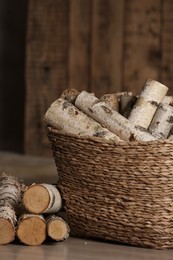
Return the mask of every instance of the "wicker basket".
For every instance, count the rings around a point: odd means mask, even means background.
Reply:
[[[48,136],[51,143],[54,157],[59,175],[59,188],[61,191],[67,211],[72,235],[80,237],[98,238],[120,242],[144,247],[161,248],[173,248],[173,142],[171,141],[133,142],[126,144],[121,143],[117,145],[109,141],[105,141],[99,138],[80,137],[72,135],[68,135],[52,128],[48,126]]]

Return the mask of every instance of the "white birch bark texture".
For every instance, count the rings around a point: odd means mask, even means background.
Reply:
[[[94,120],[78,109],[72,104],[64,99],[60,98],[51,104],[50,108],[47,111],[45,115],[45,120],[47,124],[51,126],[60,130],[63,130],[64,132],[73,134],[81,136],[95,136],[103,138],[109,140],[120,141],[120,138],[118,137],[113,133],[112,133],[107,129],[102,127],[99,123],[94,121]]]
[[[47,233],[50,238],[56,241],[62,241],[68,238],[69,236],[70,229],[69,226],[66,221],[62,218],[58,216],[54,215],[51,216],[50,216],[46,219],[47,225]]]
[[[43,216],[42,215],[28,214],[24,214],[20,216],[17,223],[16,234],[18,238],[23,244],[28,245],[34,246],[42,244],[45,240],[47,235],[46,228],[46,222]]]
[[[123,140],[126,141],[134,140],[147,141],[151,141],[156,139],[150,134],[148,132],[138,128],[134,126],[134,124],[124,117],[119,113],[111,108],[108,104],[104,102],[100,102],[100,100],[99,99],[95,97],[93,93],[89,93],[85,91],[82,91],[78,96],[75,102],[76,107],[77,107],[85,113],[87,114],[102,125],[114,133],[118,136]]]
[[[166,139],[168,136],[173,126],[173,107],[167,104],[165,104],[161,103],[158,108],[149,127],[149,132],[153,135],[157,137],[157,139]]]
[[[161,103],[166,94],[168,90],[168,88],[164,85],[157,81],[153,80],[147,80],[147,81],[134,106],[128,118],[131,123],[132,121],[135,125],[148,129],[148,128],[157,109],[159,104]]]
[[[77,97],[80,92],[76,89],[72,88],[67,88],[69,89],[65,89],[62,93],[60,97],[61,98],[66,100],[73,104],[74,104]]]
[[[163,100],[162,99],[162,103],[167,104],[171,106],[173,106],[173,96],[165,96]]]
[[[119,111],[119,98],[117,94],[115,93],[116,94],[112,93],[114,94],[106,94],[100,97],[100,101],[102,101],[106,103],[114,110]]]
[[[2,173],[0,177],[0,200],[4,200],[8,202],[14,209],[16,212],[16,214],[19,210],[21,201],[22,192],[22,189],[24,189],[24,184],[20,181],[16,177],[7,175],[4,173]]]
[[[0,203],[0,245],[8,244],[8,243],[12,242],[15,238],[15,228],[17,220],[15,212],[13,208],[7,201],[1,200]]]
[[[62,205],[62,199],[59,191],[56,187],[55,185],[42,183],[44,184],[33,184],[30,186],[24,191],[22,201],[25,208],[31,213],[39,214],[42,213],[55,213],[59,211],[61,209]]]

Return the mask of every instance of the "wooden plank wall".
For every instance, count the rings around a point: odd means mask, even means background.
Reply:
[[[27,92],[26,96],[25,127],[25,153],[46,156],[51,156],[50,146],[47,139],[43,120],[43,116],[51,102],[55,100],[65,88],[72,87],[93,92],[98,96],[107,93],[122,91],[133,91],[136,95],[140,92],[146,79],[151,78],[158,80],[167,85],[170,89],[169,94],[173,94],[173,69],[172,60],[173,38],[172,19],[173,4],[171,0],[74,0],[29,0],[27,41],[26,46],[26,84]]]
[[[161,17],[161,0],[149,0],[151,1],[143,0],[127,0],[125,8],[125,23],[124,46],[124,70],[123,68],[124,77],[123,75],[124,90],[132,91],[137,94],[143,85],[147,78],[159,79],[160,67],[160,47]]]
[[[27,154],[40,155],[50,155],[50,150],[49,145],[45,131],[45,127],[43,117],[50,103],[67,87],[68,83],[67,66],[68,60],[67,56],[68,52],[68,23],[69,4],[68,0],[58,0],[54,1],[50,0],[36,0],[29,1],[28,20],[27,51],[26,74],[26,85],[27,89],[26,100],[25,123],[25,151]]]

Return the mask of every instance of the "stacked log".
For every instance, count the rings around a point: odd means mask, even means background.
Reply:
[[[48,124],[58,129],[68,133],[77,135],[82,136],[88,135],[89,136],[94,136],[101,137],[108,140],[120,141],[120,138],[106,128],[105,128],[84,113],[78,109],[73,104],[68,101],[61,98],[59,98],[59,99],[52,103],[45,115],[45,119],[47,123]]]
[[[61,217],[57,215],[51,215],[46,219],[47,225],[47,230],[48,236],[52,239],[56,241],[61,241],[66,239],[70,236],[69,235],[70,230],[68,225],[66,221]]]
[[[6,175],[3,171],[0,177],[0,244],[7,244],[11,242],[15,239],[15,228],[17,221],[17,216],[21,202],[22,187],[23,188],[24,188],[24,184],[15,177]]]
[[[43,183],[39,184],[33,184],[27,187],[15,177],[6,175],[4,172],[0,177],[0,245],[5,244],[11,243],[16,237],[21,242],[26,245],[36,246],[42,244],[48,237],[56,241],[61,241],[67,239],[69,236],[70,229],[67,222],[64,217],[61,216],[62,203],[62,199],[59,191],[56,186],[57,185]]]
[[[46,239],[46,223],[44,218],[42,215],[32,214],[24,214],[19,217],[17,225],[17,229],[16,231],[18,239],[24,244],[26,245],[30,245],[34,246],[42,244]]]
[[[158,107],[160,103],[164,98],[168,90],[168,88],[164,85],[154,80],[147,80],[147,81],[136,102],[128,118],[130,122],[138,126],[148,129],[149,126]]]
[[[17,218],[14,209],[7,201],[2,201],[1,199],[0,204],[0,245],[7,244],[11,242],[15,239],[15,227],[17,222]]]
[[[62,199],[60,194],[58,190],[55,185],[48,184],[44,183],[40,184],[32,184],[31,186],[27,187],[23,194],[23,196],[22,201],[25,208],[30,212],[36,214],[45,213],[49,213],[49,214],[57,212],[61,209],[62,205]]]
[[[125,141],[136,140],[143,140],[148,141],[155,140],[155,139],[152,135],[147,132],[142,130],[143,129],[138,128],[132,123],[118,112],[114,110],[105,102],[100,102],[99,99],[94,96],[94,94],[91,94],[86,91],[82,91],[78,96],[75,102],[76,107],[83,111],[89,116],[93,118],[96,121],[103,125],[108,129],[114,133],[120,138]]]
[[[80,92],[74,89],[70,90],[70,89],[65,90],[59,99],[52,103],[52,104],[45,114],[45,120],[47,125],[70,134],[73,134],[81,136],[90,136],[99,137],[116,142],[141,141],[153,141],[161,139],[169,138],[172,130],[172,123],[169,118],[172,110],[173,100],[172,96],[166,96],[168,89],[166,86],[157,81],[148,79],[146,82],[140,94],[136,97],[132,92],[112,93],[103,95],[100,99],[96,97],[94,93],[89,93],[84,90]],[[157,123],[159,119],[159,124]],[[166,121],[166,126],[164,126]]]
[[[168,136],[173,126],[173,107],[165,103],[161,103],[158,108],[154,117],[149,127],[149,130],[151,134],[157,137],[157,139],[167,139]]]

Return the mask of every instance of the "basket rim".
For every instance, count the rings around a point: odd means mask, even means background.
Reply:
[[[81,136],[63,131],[64,130],[57,129],[49,125],[47,125],[46,128],[48,133],[52,133],[55,135],[61,135],[67,137],[69,137],[84,141],[86,140],[86,141],[90,140],[97,143],[101,143],[106,145],[111,144],[109,145],[130,146],[134,146],[138,145],[145,146],[157,144],[158,145],[173,145],[173,140],[167,139],[161,140],[143,141],[135,141],[137,140],[131,141],[117,141],[109,140],[103,139],[105,138],[91,136],[87,135]]]

